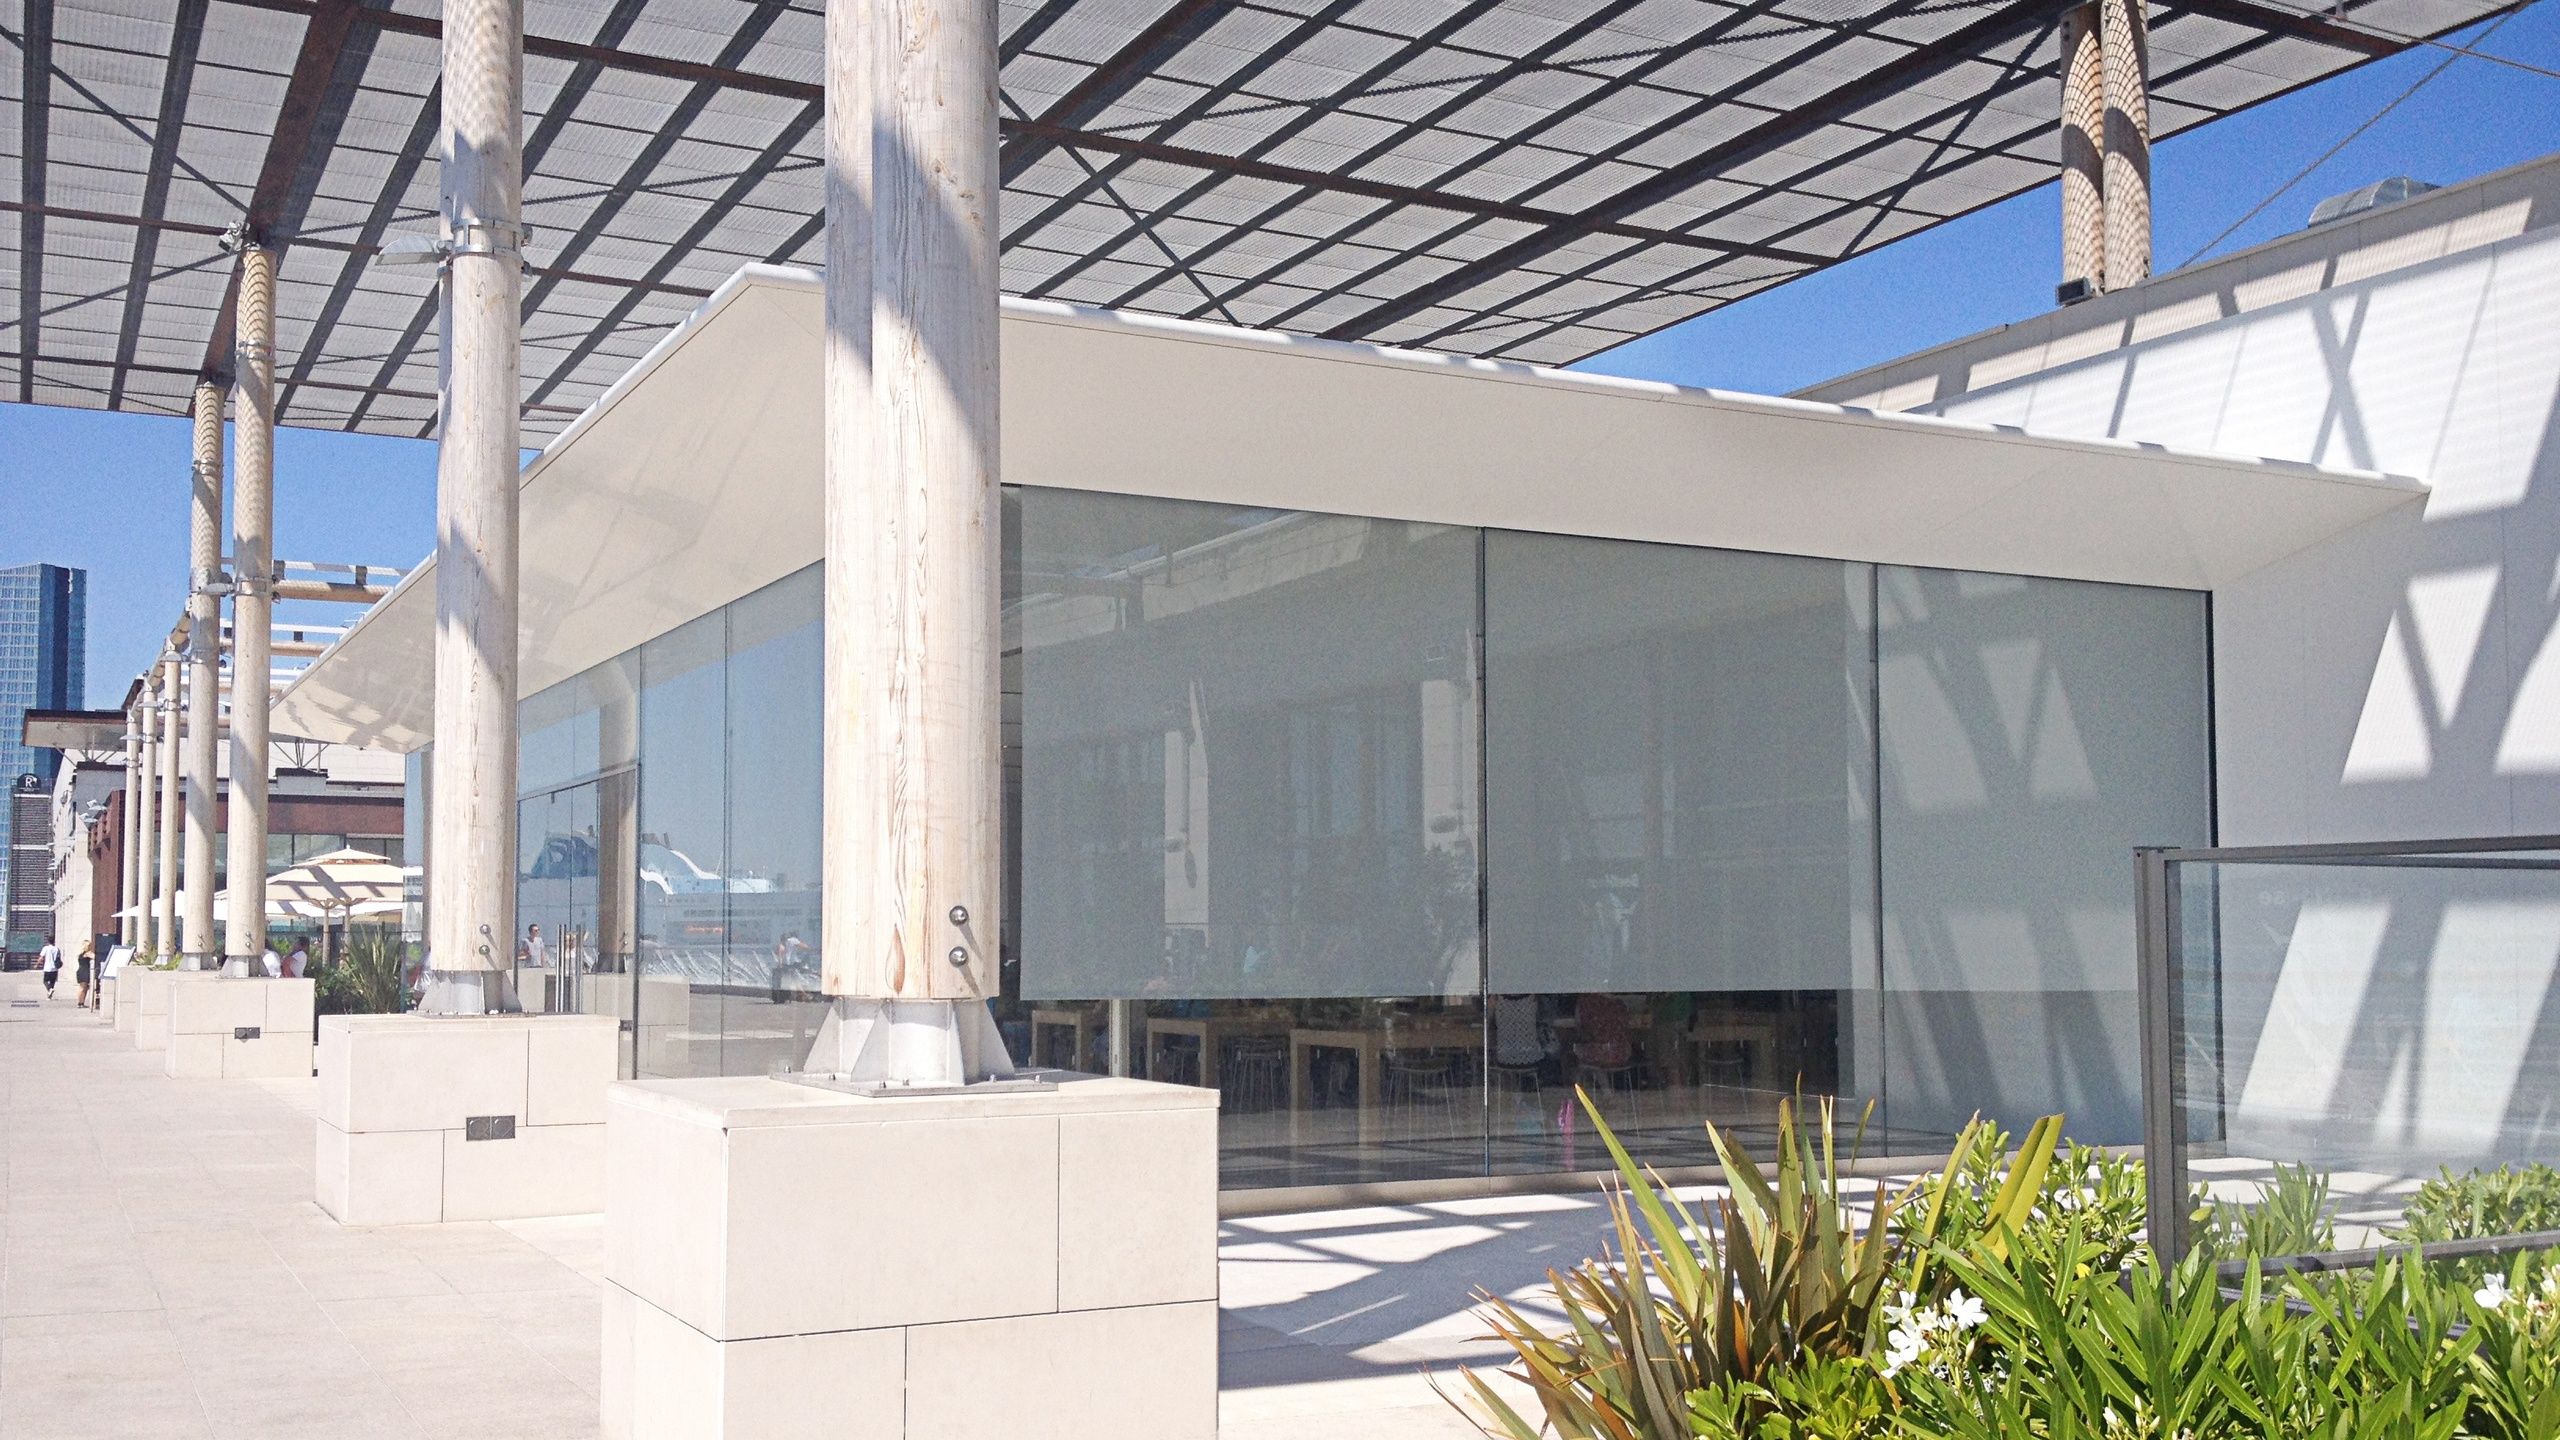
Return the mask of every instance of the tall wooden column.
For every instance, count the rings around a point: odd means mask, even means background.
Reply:
[[[827,344],[824,986],[855,1029],[879,1021],[914,1031],[874,1075],[893,1080],[945,1080],[1010,1070],[982,1002],[997,989],[1001,886],[999,651],[997,76],[994,0],[829,0],[827,15]],[[854,1071],[864,1042],[855,1034],[837,1052]]]
[[[2105,287],[2118,290],[2140,283],[2152,273],[2151,177],[2148,105],[2148,50],[2145,0],[2097,0],[2104,84],[2103,202],[2105,213]]]
[[[183,938],[179,933],[175,899],[179,883],[182,751],[179,744],[183,698],[181,658],[176,649],[165,651],[161,663],[160,756],[160,798],[156,832],[158,891],[154,901],[158,953],[165,957],[181,953]]]
[[[185,745],[181,764],[184,772],[183,911],[179,940],[185,970],[215,968],[219,949],[214,920],[217,767],[218,763],[221,558],[223,495],[223,393],[216,383],[203,379],[193,391],[194,452],[191,469],[190,578],[187,605]]]
[[[2092,293],[2106,289],[2102,165],[2103,129],[2106,110],[2103,62],[2096,3],[2075,8],[2064,15],[2060,31],[2062,87],[2060,136],[2061,142],[2062,280],[2065,286],[2083,280]]]
[[[139,755],[133,785],[127,797],[127,828],[124,841],[130,878],[127,905],[136,912],[126,918],[125,940],[140,954],[157,953],[158,937],[152,914],[156,865],[156,791],[158,782],[157,693],[156,675],[147,672],[128,717],[129,746]]]
[[[274,369],[276,251],[254,245],[242,252],[236,325],[237,349],[234,382],[237,476],[233,498],[233,620],[228,823],[228,920],[223,948],[233,973],[262,977],[265,945],[273,567]]]
[[[443,293],[444,374],[441,400],[438,500],[436,677],[431,851],[438,866],[428,890],[429,982],[422,1008],[449,1014],[512,1008],[517,734],[523,32],[521,0],[449,0],[443,9],[444,227],[449,250]]]

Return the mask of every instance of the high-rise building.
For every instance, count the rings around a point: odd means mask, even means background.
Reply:
[[[46,795],[61,760],[56,752],[30,749],[23,742],[24,716],[29,709],[74,709],[84,704],[86,573],[82,570],[47,563],[0,568],[0,791],[15,795],[21,776],[35,776],[34,795]],[[6,856],[6,947],[12,959],[40,948],[50,931],[49,832],[41,822],[18,834],[17,805],[0,806],[0,856]]]

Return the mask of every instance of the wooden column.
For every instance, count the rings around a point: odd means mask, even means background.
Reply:
[[[2061,138],[2062,282],[2086,281],[2092,293],[2106,289],[2104,212],[2102,197],[2102,138],[2106,110],[2103,64],[2097,10],[2094,2],[2066,12],[2060,26]]]
[[[828,538],[825,987],[831,994],[881,1000],[975,1000],[995,990],[1001,871],[998,638],[1000,511],[998,502],[995,13],[991,0],[833,0],[829,7]]]
[[[437,867],[428,892],[429,987],[423,1008],[453,1014],[512,1008],[517,735],[523,29],[521,0],[449,0],[443,10],[443,204],[448,257],[443,294],[445,365],[441,398],[438,500],[436,675],[431,848]]]
[[[221,555],[223,496],[223,394],[217,383],[202,379],[193,391],[194,448],[191,470],[190,579],[187,604],[185,745],[181,762],[184,774],[183,867],[184,908],[179,937],[184,969],[211,969],[218,963],[214,916],[217,768],[218,764]]]
[[[128,817],[130,823],[125,839],[133,879],[130,903],[139,912],[128,920],[128,938],[140,954],[154,954],[159,950],[159,934],[155,921],[157,838],[156,829],[159,756],[158,739],[158,687],[155,673],[146,672],[131,718],[131,731],[138,737],[139,767],[135,793],[129,796]]]
[[[2147,96],[2147,20],[2144,0],[2097,0],[2104,83],[2103,195],[2105,243],[2104,282],[2108,289],[2125,289],[2150,277],[2152,260],[2149,126]]]
[[[237,476],[233,498],[233,624],[227,837],[229,909],[224,948],[232,973],[262,977],[265,945],[273,567],[274,369],[276,251],[255,245],[242,252],[236,332],[238,338],[234,382]]]
[[[182,803],[180,734],[183,687],[180,655],[173,649],[165,652],[161,661],[160,758],[160,795],[156,835],[158,890],[153,902],[159,955],[177,955],[183,942],[178,929],[176,894],[179,883],[180,816]]]
[[[999,636],[997,78],[994,0],[830,0],[827,13],[827,345],[824,990],[853,1003],[838,1015],[940,1033],[949,1044],[901,1041],[882,1072],[896,1081],[1009,1071],[982,1000],[997,989],[1001,891]],[[864,1048],[857,1038],[841,1040],[842,1057]]]

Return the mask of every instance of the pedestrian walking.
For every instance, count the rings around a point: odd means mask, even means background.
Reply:
[[[47,998],[52,999],[62,965],[62,952],[59,944],[49,941],[40,949],[40,960],[42,984]]]

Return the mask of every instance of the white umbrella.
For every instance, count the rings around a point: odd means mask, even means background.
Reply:
[[[266,883],[271,907],[280,902],[291,907],[292,914],[313,918],[348,920],[359,914],[385,913],[400,906],[405,876],[401,867],[376,854],[350,848],[324,854],[275,874]]]
[[[309,860],[268,877],[267,888],[271,903],[280,900],[296,906],[296,912],[305,915],[338,914],[364,904],[402,899],[403,869],[380,856],[356,849],[342,849]]]
[[[269,920],[286,920],[302,917],[306,912],[296,911],[280,900],[270,897],[265,908]],[[213,903],[213,919],[218,924],[227,924],[230,898],[228,889],[216,893]],[[111,918],[139,918],[153,912],[156,901],[145,901],[118,911]],[[183,887],[176,892],[175,913],[183,915],[186,907],[186,892]]]

